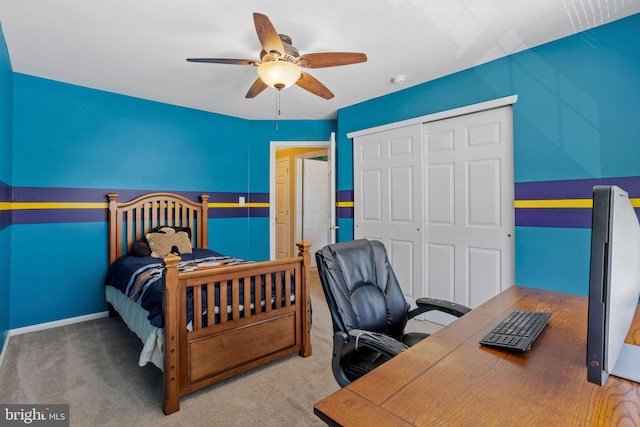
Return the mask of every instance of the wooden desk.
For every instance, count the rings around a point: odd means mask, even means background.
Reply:
[[[640,425],[640,385],[610,376],[605,388],[586,382],[587,297],[518,287],[509,289],[367,375],[316,404],[313,411],[329,425],[352,426],[423,426],[427,425],[460,426],[545,426]],[[516,354],[480,346],[478,341],[512,311],[516,310],[547,311],[552,313],[549,323],[528,353]],[[627,341],[640,345],[640,311],[638,309]]]

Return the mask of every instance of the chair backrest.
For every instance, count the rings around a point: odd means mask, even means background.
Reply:
[[[385,333],[396,338],[401,336],[407,323],[409,307],[389,262],[385,248],[381,242],[361,239],[329,245],[316,252],[317,269],[332,317],[334,332],[340,331],[347,332],[353,329],[360,329]]]

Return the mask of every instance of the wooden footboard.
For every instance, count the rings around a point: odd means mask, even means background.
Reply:
[[[310,329],[311,323],[310,294],[308,288],[308,267],[310,263],[309,242],[299,242],[299,255],[293,258],[223,267],[206,268],[182,273],[178,271],[179,256],[170,255],[165,258],[166,269],[164,307],[164,412],[169,414],[179,410],[181,396],[296,352],[305,358],[311,355]],[[193,317],[191,330],[187,330],[187,301],[193,299]]]

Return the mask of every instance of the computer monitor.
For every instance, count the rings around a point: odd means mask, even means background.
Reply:
[[[611,375],[640,382],[640,347],[624,343],[636,310],[640,294],[640,227],[636,213],[625,191],[616,186],[596,186],[593,190],[592,226],[588,315],[587,358],[587,381],[603,386]]]

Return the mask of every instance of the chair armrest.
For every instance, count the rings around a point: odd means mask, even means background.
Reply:
[[[349,339],[354,342],[356,351],[360,347],[367,347],[391,357],[393,357],[399,354],[408,348],[405,344],[387,335],[379,333],[363,330],[356,329],[349,331]]]
[[[409,318],[412,318],[420,314],[433,310],[440,311],[450,314],[457,317],[460,317],[472,310],[469,307],[449,301],[424,297],[426,298],[420,298],[416,300],[417,307],[409,312]]]
[[[357,330],[349,335],[345,332],[339,331],[334,334],[334,341],[332,359],[332,371],[335,379],[342,388],[351,383],[351,379],[347,375],[342,365],[342,358],[350,352],[357,351],[356,346],[356,338],[358,347],[367,347],[384,354],[389,357],[393,357],[408,348],[402,343],[394,339],[389,337],[374,339],[370,335],[375,333],[361,330]],[[394,344],[392,345],[385,345],[380,343],[391,340]],[[364,333],[358,336],[358,332]]]

